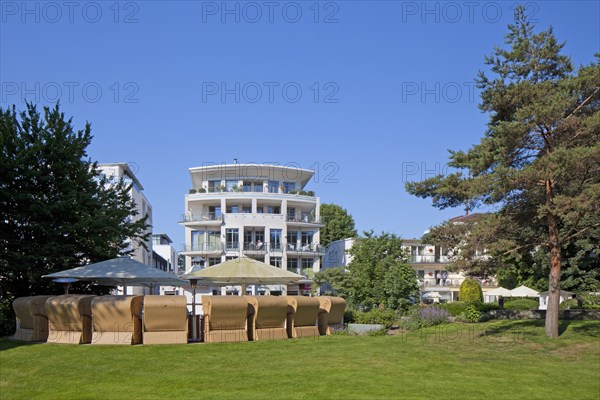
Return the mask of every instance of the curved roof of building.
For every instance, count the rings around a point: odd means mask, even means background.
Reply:
[[[206,180],[231,179],[265,179],[277,181],[283,181],[300,182],[303,188],[313,176],[315,171],[296,167],[289,165],[254,164],[216,164],[198,167],[193,167],[189,169],[190,176],[195,187],[200,187],[202,181]]]

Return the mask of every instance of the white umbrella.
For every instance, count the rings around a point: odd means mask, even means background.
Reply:
[[[45,278],[72,278],[83,281],[91,281],[96,282],[101,285],[112,286],[143,286],[154,287],[158,285],[165,285],[182,286],[187,284],[187,281],[180,279],[173,275],[148,265],[143,264],[128,257],[120,257],[104,261],[53,273],[48,275],[44,275]]]
[[[499,287],[498,288],[488,291],[484,292],[484,295],[493,296],[500,296],[507,297],[511,296],[511,290],[505,288]]]
[[[539,292],[536,291],[526,286],[522,285],[510,291],[510,296],[515,297],[539,297]]]

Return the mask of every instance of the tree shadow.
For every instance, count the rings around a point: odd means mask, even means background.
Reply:
[[[26,342],[9,340],[8,338],[1,338],[0,341],[0,351],[4,351],[25,346],[29,346],[34,345],[45,343],[46,342]]]
[[[558,331],[559,336],[561,336],[565,333],[569,326],[571,322],[570,320],[559,320]]]
[[[585,323],[576,325],[571,327],[571,331],[572,331],[580,335],[592,337],[596,338],[600,338],[600,321],[585,321]]]

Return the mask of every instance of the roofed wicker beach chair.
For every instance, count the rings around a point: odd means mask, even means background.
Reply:
[[[103,344],[130,345],[142,343],[142,323],[141,318],[142,312],[143,296],[115,296],[97,296],[92,302],[92,311],[93,331],[92,344]]]
[[[319,336],[319,331],[317,323],[320,307],[320,303],[318,299],[313,297],[297,296],[285,296],[288,303],[287,331],[289,338],[298,338]]]
[[[45,302],[50,296],[29,296],[17,298],[13,301],[13,307],[16,317],[16,329],[15,334],[9,338],[15,340],[29,342],[46,341],[48,336],[48,318],[45,306]]]
[[[343,319],[346,306],[346,301],[340,297],[324,296],[316,297],[320,302],[320,308],[318,321],[319,331],[321,335],[330,335],[333,331],[343,330]]]
[[[143,344],[187,344],[188,334],[186,296],[148,295],[144,296],[143,315]]]
[[[203,321],[203,334],[204,342],[208,343],[215,342],[237,342],[248,341],[247,322],[248,318],[248,314],[252,312],[249,306],[248,301],[245,297],[233,296],[202,296],[202,305],[204,314]]]
[[[87,344],[91,343],[92,335],[92,320],[91,303],[96,296],[92,295],[78,295],[70,294],[66,295],[56,296],[48,298],[45,304],[49,322],[49,333],[47,341],[49,343],[82,344]]]
[[[248,321],[248,334],[250,340],[276,340],[288,338],[286,327],[288,304],[284,296],[245,296],[250,306]]]

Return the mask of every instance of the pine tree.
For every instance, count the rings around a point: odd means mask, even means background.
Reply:
[[[548,289],[550,293],[546,321],[546,334],[550,337],[558,337],[558,322],[560,279],[565,249],[581,240],[597,235],[600,224],[600,144],[600,69],[598,63],[600,55],[596,55],[596,61],[587,66],[581,66],[574,75],[570,59],[561,53],[564,44],[557,41],[551,28],[536,34],[533,25],[528,22],[523,7],[518,7],[506,38],[507,49],[497,48],[485,61],[494,76],[491,80],[481,71],[477,84],[482,91],[480,108],[490,116],[487,131],[479,143],[466,152],[451,150],[449,166],[461,170],[446,177],[440,176],[407,185],[408,192],[421,197],[432,197],[434,205],[440,208],[468,205],[470,210],[482,204],[496,207],[499,211],[459,226],[448,223],[432,234],[460,244],[465,248],[485,247],[493,257],[489,260],[479,260],[480,269],[493,268],[509,257],[519,261],[543,249],[549,256]],[[460,239],[454,229],[462,229],[464,234]]]

